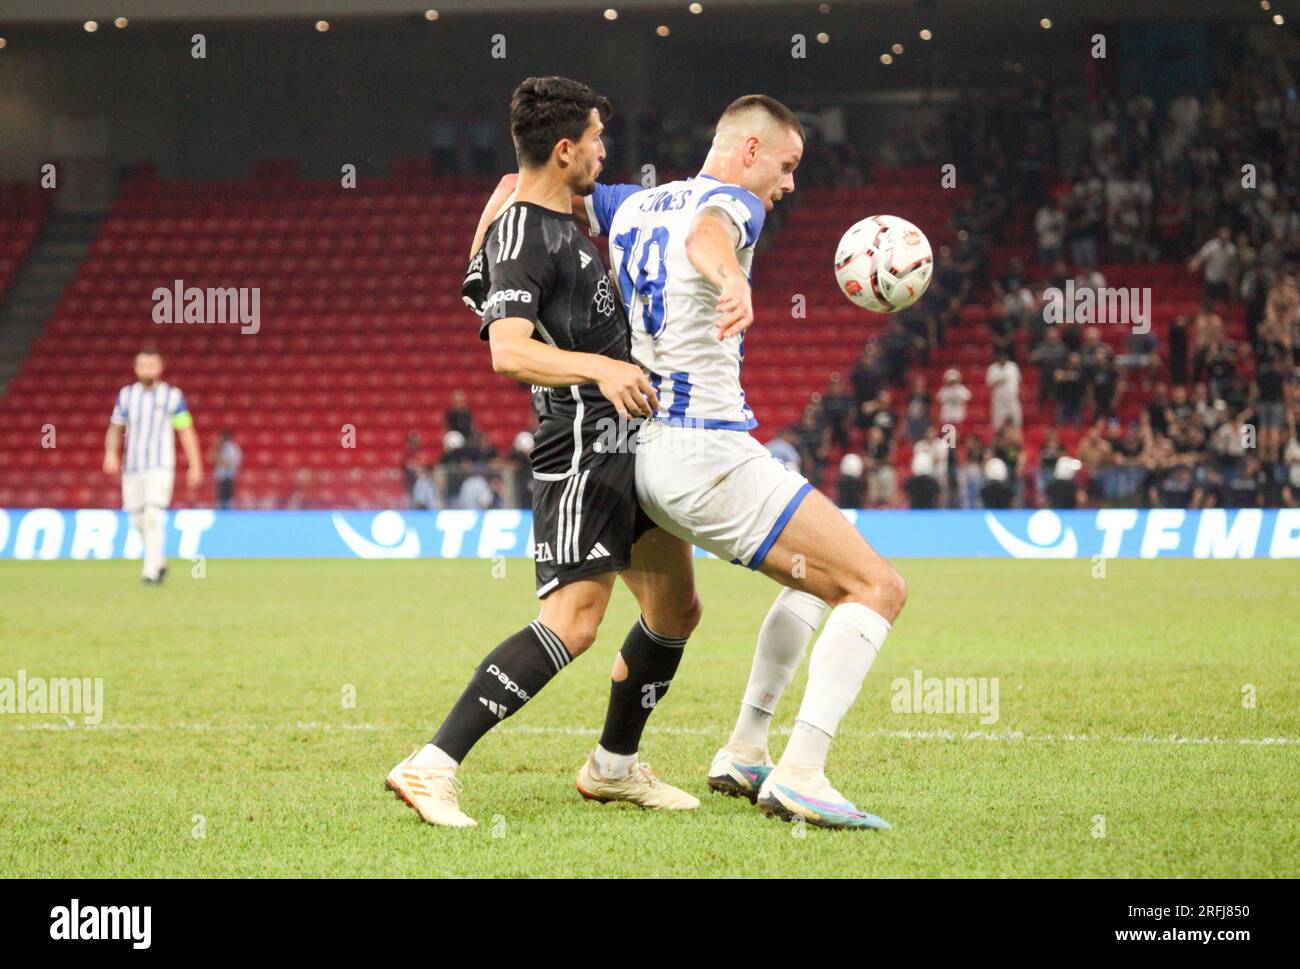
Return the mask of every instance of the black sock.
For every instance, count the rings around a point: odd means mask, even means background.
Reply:
[[[558,636],[537,620],[502,642],[485,658],[431,742],[457,761],[461,761],[478,740],[500,721],[513,714],[546,685],[571,659]]]
[[[625,755],[637,753],[646,721],[657,703],[665,696],[682,657],[686,640],[662,636],[650,630],[642,616],[628,633],[620,652],[629,673],[623,681],[612,681],[606,720],[599,745],[611,753]]]

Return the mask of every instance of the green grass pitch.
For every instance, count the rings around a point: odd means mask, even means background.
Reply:
[[[511,560],[499,578],[488,561],[208,561],[203,579],[177,560],[165,588],[142,587],[133,562],[0,562],[0,677],[102,676],[105,705],[102,725],[41,713],[0,713],[0,874],[23,876],[1300,876],[1300,562],[1109,561],[1101,579],[1088,561],[1040,562],[903,560],[911,598],[833,746],[828,773],[846,795],[893,823],[888,832],[828,832],[767,820],[746,802],[709,794],[703,774],[734,720],[758,627],[776,589],[767,579],[715,561],[698,563],[705,614],[668,698],[652,717],[641,755],[666,777],[702,798],[697,812],[656,813],[582,802],[572,783],[602,721],[611,659],[636,613],[632,597],[620,586],[596,646],[477,748],[465,764],[462,805],[481,825],[470,831],[432,830],[382,787],[388,767],[427,739],[484,652],[535,616],[531,563]],[[985,726],[977,714],[895,712],[892,683],[918,669],[927,677],[997,677],[1000,718]],[[778,711],[773,751],[779,754],[803,691],[801,673]]]

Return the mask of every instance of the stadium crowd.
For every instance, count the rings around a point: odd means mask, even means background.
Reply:
[[[1053,93],[1032,77],[1001,98],[974,93],[946,115],[957,167],[983,171],[979,189],[955,217],[959,243],[937,251],[934,281],[922,301],[887,320],[885,332],[869,341],[848,379],[833,373],[825,392],[813,395],[798,427],[784,430],[768,447],[819,482],[837,457],[836,498],[845,507],[1068,507],[1111,505],[1182,507],[1300,506],[1300,152],[1300,106],[1260,70],[1243,72],[1203,101],[1190,88],[1173,100],[1161,122],[1149,97],[1088,102],[1070,91]],[[1121,353],[1102,340],[1101,327],[1050,324],[1044,308],[1051,289],[1098,290],[1108,284],[1099,266],[1174,263],[1204,279],[1200,311],[1132,327]],[[936,390],[915,372],[961,323],[961,308],[976,302],[987,306],[995,360],[983,374],[949,370]],[[890,164],[943,161],[934,132],[902,127],[881,142],[876,161]],[[967,380],[982,382],[988,391],[992,432],[984,441],[966,424]],[[1025,446],[1023,368],[1034,369],[1036,411],[1047,428],[1040,446]],[[995,273],[992,257],[1030,229],[1038,263],[1013,256]],[[895,458],[900,444],[911,449],[910,471],[899,484]],[[1244,338],[1233,340],[1224,317],[1244,315]],[[829,164],[844,177],[857,163]]]
[[[955,215],[956,243],[936,250],[932,285],[919,303],[888,318],[848,374],[831,373],[824,391],[812,394],[799,424],[781,429],[767,446],[848,507],[1296,506],[1300,504],[1300,157],[1300,108],[1285,77],[1264,64],[1248,63],[1203,98],[1189,87],[1170,102],[1161,118],[1149,95],[1088,100],[1079,89],[1057,89],[1022,71],[999,93],[969,89],[935,121],[902,122],[884,135],[855,131],[844,105],[797,104],[810,137],[802,171],[805,183],[849,187],[867,184],[872,166],[953,162],[959,171],[981,171],[978,189]],[[418,439],[409,444],[404,472],[413,506],[478,508],[526,502],[526,482],[519,477],[530,439],[522,430],[510,454],[498,456],[473,428],[469,412],[454,404],[447,416],[441,460],[431,463]],[[1175,263],[1186,280],[1200,276],[1200,310],[1132,328],[1119,352],[1103,339],[1099,326],[1051,325],[1044,310],[1051,289],[1100,290],[1106,268]],[[611,119],[606,141],[633,159],[654,158],[666,169],[686,169],[712,135],[706,118],[682,107]],[[935,388],[922,372],[962,323],[962,308],[986,306],[995,361],[984,371],[949,369]],[[486,128],[470,133],[444,121],[435,136],[435,161],[447,170],[492,170],[500,153]],[[965,412],[980,385],[987,391],[991,431],[980,437]],[[1026,444],[1024,410],[1031,399],[1043,431]]]

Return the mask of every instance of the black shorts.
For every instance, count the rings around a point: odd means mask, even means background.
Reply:
[[[635,453],[604,454],[586,470],[556,481],[536,480],[533,498],[533,536],[537,594],[540,599],[564,584],[600,573],[624,570],[630,566],[633,542],[655,525],[638,505],[635,492]]]

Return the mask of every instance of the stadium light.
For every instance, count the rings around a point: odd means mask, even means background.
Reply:
[[[424,12],[424,18],[430,22],[438,20],[439,16],[439,12],[435,9],[429,9]]]
[[[830,3],[823,2],[819,6],[819,12],[823,14],[829,14],[831,9]]]
[[[330,23],[325,20],[320,20],[315,23],[315,28],[319,33],[327,32],[330,28]]]
[[[1048,18],[1044,18],[1040,20],[1040,26],[1044,29],[1051,29],[1052,25],[1052,21]]]
[[[1261,9],[1268,12],[1271,8],[1270,0],[1261,0],[1260,5]]]
[[[670,35],[670,28],[666,25],[661,25],[656,28],[657,35],[661,37],[666,37]]]
[[[1273,21],[1275,25],[1281,26],[1285,23],[1284,16],[1280,13],[1273,15]]]
[[[933,35],[929,29],[922,29],[919,33],[920,39],[924,41],[928,41],[932,39]]]
[[[816,35],[816,39],[819,43],[824,44],[828,43],[830,39],[828,33],[824,32],[820,32]]]
[[[84,30],[89,33],[92,33],[98,30],[98,23],[92,19],[83,23]]]
[[[900,43],[894,43],[891,48],[892,52],[896,55],[901,55],[904,51],[904,46]]]
[[[0,49],[4,49],[7,45],[7,41],[5,37],[0,37]]]
[[[702,4],[697,2],[692,2],[688,8],[689,12],[693,14],[700,14],[703,10]]]
[[[122,29],[127,27],[129,22],[127,17],[117,17],[114,21],[115,28]]]
[[[618,11],[613,8],[607,8],[604,12],[604,18],[609,21],[615,21],[618,17]]]
[[[892,64],[893,60],[892,54],[885,53],[880,56],[880,60],[882,64],[887,65]]]

